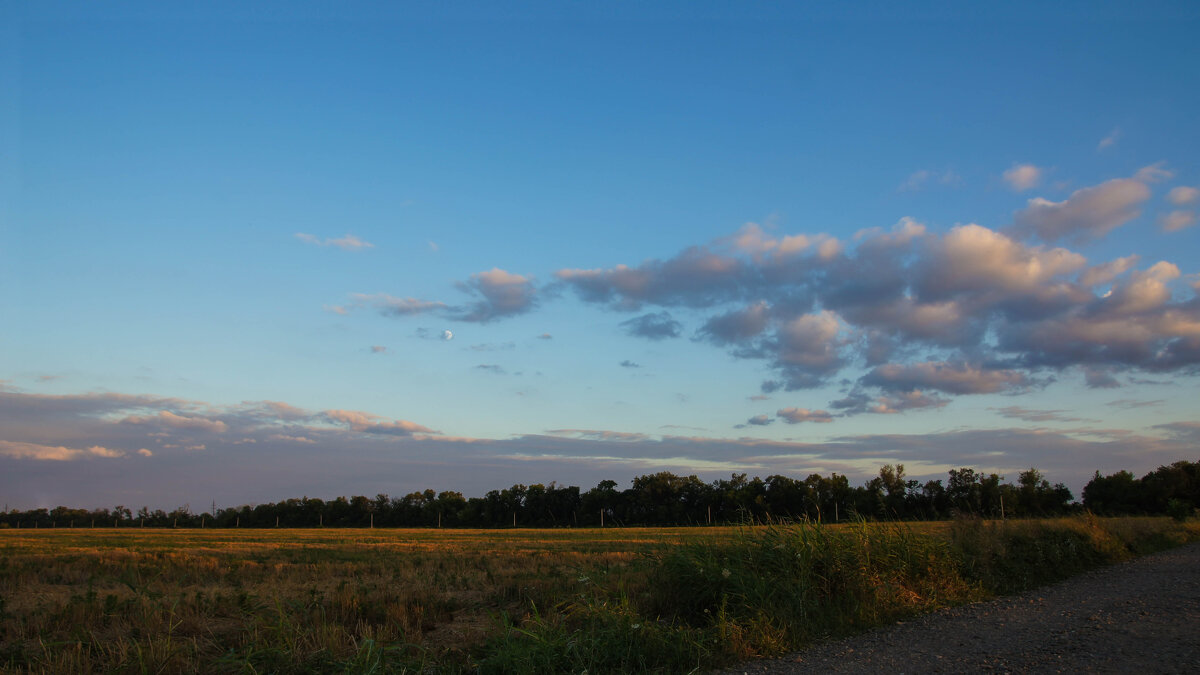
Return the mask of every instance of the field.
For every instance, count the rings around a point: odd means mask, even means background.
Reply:
[[[565,671],[614,672],[637,670],[682,672],[785,650],[828,635],[845,633],[920,612],[1043,583],[1080,570],[1200,537],[1200,527],[1159,519],[1085,519],[1004,523],[977,521],[904,524],[807,525],[685,529],[421,530],[349,529],[266,530],[44,529],[0,530],[0,670],[20,672],[247,672]]]

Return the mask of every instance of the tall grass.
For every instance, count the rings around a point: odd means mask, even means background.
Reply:
[[[961,521],[947,527],[860,523],[833,527],[806,523],[743,528],[725,540],[693,542],[667,548],[651,556],[645,586],[570,602],[556,620],[510,630],[498,641],[503,659],[483,662],[506,671],[556,672],[551,664],[572,664],[568,670],[596,672],[685,672],[793,650],[820,639],[852,633],[940,608],[1030,588],[1137,555],[1200,539],[1200,524],[1179,525],[1164,519],[1100,519],[1087,517],[1046,521],[991,522]],[[628,649],[630,640],[639,640],[639,649]],[[595,653],[603,656],[590,661],[583,657]]]

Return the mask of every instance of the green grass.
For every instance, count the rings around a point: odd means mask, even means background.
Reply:
[[[1200,525],[1163,519],[1079,519],[1043,521],[770,526],[737,528],[564,530],[48,530],[0,531],[0,670],[15,672],[346,673],[459,672],[689,672],[780,652],[931,610],[1043,584],[1089,568],[1200,538]]]

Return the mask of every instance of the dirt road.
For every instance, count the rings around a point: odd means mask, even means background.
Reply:
[[[744,664],[725,673],[962,673],[966,672],[1099,673],[1200,673],[1200,544],[1193,544],[1093,572],[1024,594],[943,611],[778,659]]]

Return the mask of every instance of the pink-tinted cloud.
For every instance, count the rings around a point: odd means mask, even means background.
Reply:
[[[1003,177],[1012,189],[1019,192],[1028,190],[1038,186],[1041,180],[1044,170],[1032,164],[1018,164],[1003,173]]]
[[[789,424],[796,424],[806,422],[825,423],[829,423],[833,421],[833,416],[828,411],[822,410],[813,410],[802,408],[791,407],[781,409],[776,412],[777,416]]]
[[[1139,216],[1141,207],[1152,195],[1146,181],[1157,176],[1153,171],[1132,178],[1114,179],[1093,187],[1080,189],[1060,203],[1040,198],[1031,199],[1026,207],[1015,215],[1015,230],[1022,235],[1035,235],[1044,241],[1050,242],[1064,239],[1077,242],[1084,242],[1100,238]]]

